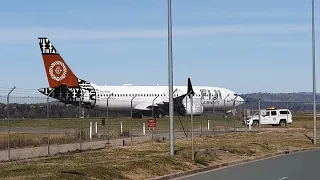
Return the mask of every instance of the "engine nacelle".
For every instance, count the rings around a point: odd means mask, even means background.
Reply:
[[[201,115],[203,112],[204,111],[203,106],[201,102],[201,99],[199,98],[193,98],[193,105],[192,107],[193,115]],[[186,109],[186,115],[191,115],[191,101],[189,97],[187,95],[183,100],[182,102]]]

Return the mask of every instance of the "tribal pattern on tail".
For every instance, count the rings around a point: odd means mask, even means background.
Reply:
[[[59,87],[55,88],[45,88],[40,91],[42,93],[47,96],[49,95],[51,97],[58,100],[61,102],[68,104],[73,104],[71,105],[79,106],[79,100],[81,104],[81,107],[86,108],[92,108],[95,106],[96,102],[96,92],[95,88],[91,85],[91,83],[81,79],[78,79],[79,87],[77,88],[69,88],[65,85],[60,85]]]

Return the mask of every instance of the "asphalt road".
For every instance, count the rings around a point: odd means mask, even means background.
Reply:
[[[191,180],[255,180],[320,180],[320,150],[315,150],[313,151],[308,151],[289,154],[249,163],[232,166],[228,168],[224,168],[212,171],[196,174],[192,176],[184,177],[178,179]]]

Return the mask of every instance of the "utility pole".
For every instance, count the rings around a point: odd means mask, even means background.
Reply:
[[[190,102],[191,106],[190,108],[191,112],[191,133],[192,149],[192,161],[194,161],[194,130],[193,115],[193,94],[190,94],[190,100],[191,104]]]
[[[168,0],[168,68],[169,86],[169,110],[170,128],[170,156],[174,156],[174,144],[175,146],[174,137],[174,118],[173,116],[174,114],[173,109],[174,111],[173,102],[173,69],[172,50],[172,27],[171,8],[171,0]]]
[[[315,0],[312,0],[312,52],[313,76],[313,124],[314,128],[313,135],[313,144],[316,145],[317,143],[317,137],[316,120],[316,81],[315,64],[315,35],[314,18],[314,6]]]

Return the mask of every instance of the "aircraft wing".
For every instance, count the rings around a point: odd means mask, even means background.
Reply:
[[[182,102],[182,101],[185,97],[186,96],[190,96],[190,94],[194,94],[194,93],[190,79],[189,77],[188,79],[188,88],[187,93],[177,97],[173,98],[174,107],[174,111],[175,111],[182,115],[183,114],[185,113],[185,108]],[[135,106],[134,109],[141,110],[152,110],[152,102],[143,102],[145,103],[141,103]],[[156,100],[153,105],[154,107],[161,106],[169,106],[169,101]]]
[[[151,110],[152,106],[152,102],[151,103],[147,102],[145,103],[141,103],[133,107],[134,109],[139,110]],[[153,105],[156,106],[158,106],[155,102]]]

